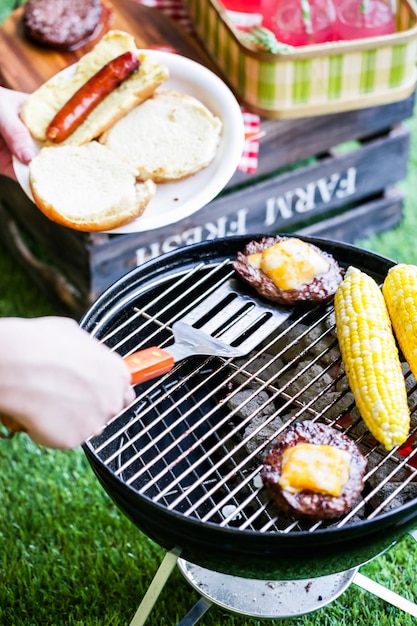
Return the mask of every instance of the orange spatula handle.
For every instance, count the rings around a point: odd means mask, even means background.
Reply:
[[[152,347],[133,353],[124,358],[125,361],[130,371],[132,384],[138,384],[159,376],[168,372],[174,367],[175,362],[172,355],[160,348],[156,347]]]

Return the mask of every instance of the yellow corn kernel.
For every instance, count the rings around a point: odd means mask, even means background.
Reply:
[[[383,287],[383,293],[396,337],[400,348],[409,365],[411,371],[417,380],[417,266],[402,264],[398,264],[390,269],[384,282]]]
[[[398,352],[383,294],[374,279],[358,269],[351,266],[347,271],[343,281],[336,291],[334,300],[337,335],[347,378],[358,409],[367,427],[376,439],[388,450],[406,441],[409,432],[410,420],[405,383]]]
[[[340,496],[344,486],[349,481],[351,456],[349,452],[330,445],[322,444],[299,443],[284,450],[281,475],[279,481],[280,486],[290,492],[295,493],[307,490],[336,497]]]

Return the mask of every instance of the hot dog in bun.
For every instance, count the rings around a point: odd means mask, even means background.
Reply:
[[[169,77],[168,69],[153,59],[151,54],[143,53],[138,50],[133,37],[123,31],[112,30],[107,33],[92,50],[81,58],[76,65],[73,72],[61,73],[46,82],[28,97],[22,108],[21,117],[35,139],[45,145],[57,140],[47,136],[47,131],[52,121],[58,113],[66,110],[67,117],[72,114],[80,123],[74,126],[72,132],[59,143],[64,144],[82,145],[98,137],[135,106],[152,95],[156,88]],[[130,52],[130,64],[125,64],[123,69],[114,70],[116,60]],[[91,99],[95,101],[94,106],[85,117],[85,103]],[[101,81],[97,80],[97,75],[101,72]],[[77,100],[77,92],[81,94]],[[132,61],[134,56],[137,62]]]

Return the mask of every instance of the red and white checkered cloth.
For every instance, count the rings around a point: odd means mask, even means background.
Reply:
[[[242,108],[242,112],[245,131],[245,141],[241,159],[238,166],[238,170],[248,173],[256,173],[258,165],[260,127],[260,120],[259,116],[247,111]],[[193,26],[189,16],[181,1],[182,0],[137,0],[147,6],[159,9],[165,13],[172,19],[178,22],[187,33],[193,33]]]
[[[193,28],[192,23],[188,14],[181,1],[182,0],[137,0],[146,6],[159,9],[162,11],[172,19],[178,22],[185,31],[189,33],[193,32]]]

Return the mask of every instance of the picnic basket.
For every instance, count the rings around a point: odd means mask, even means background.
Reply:
[[[289,118],[310,116],[376,106],[404,99],[413,93],[416,83],[417,35],[417,6],[413,0],[399,0],[394,34],[351,41],[339,41],[298,47],[288,52],[274,53],[258,49],[244,38],[218,0],[184,0],[186,6],[198,36],[225,79],[243,105],[256,113],[269,118]]]

